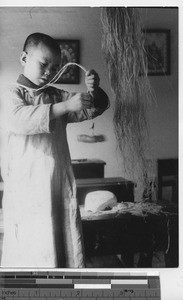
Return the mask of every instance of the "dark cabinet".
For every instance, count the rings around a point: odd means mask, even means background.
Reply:
[[[76,179],[81,178],[103,178],[104,176],[104,168],[106,164],[104,161],[97,159],[80,159],[76,160],[72,160],[72,165],[74,173]]]

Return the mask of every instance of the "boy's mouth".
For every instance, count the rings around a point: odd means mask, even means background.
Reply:
[[[48,78],[44,78],[44,76],[42,79],[42,76],[39,80],[39,84],[37,85],[42,86],[48,83],[49,81],[49,79]]]
[[[49,78],[42,77],[41,79],[40,77],[40,81],[44,83],[49,81]]]

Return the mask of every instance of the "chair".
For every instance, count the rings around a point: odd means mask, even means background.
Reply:
[[[169,202],[177,204],[178,202],[178,158],[172,158],[170,159],[158,159],[157,161],[158,181],[158,201],[167,201],[166,197],[164,196],[166,188],[168,191],[168,200]]]

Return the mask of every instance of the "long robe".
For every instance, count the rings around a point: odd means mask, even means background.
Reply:
[[[100,115],[107,107],[95,108],[74,113],[66,114],[55,120],[50,121],[50,111],[52,104],[70,99],[74,94],[52,87],[39,91],[32,90],[36,87],[24,75],[20,75],[16,84],[12,86],[4,98],[3,107],[4,135],[2,157],[2,175],[4,183],[3,207],[4,233],[1,267],[44,267],[49,268],[62,267],[79,268],[85,265],[83,241],[79,208],[76,197],[76,186],[72,168],[66,134],[66,126],[68,122],[78,122]]]

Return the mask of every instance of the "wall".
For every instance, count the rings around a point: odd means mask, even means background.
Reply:
[[[82,133],[87,134],[91,134],[91,129],[92,121],[82,123],[68,126],[68,137],[72,159],[85,158],[97,158],[106,161],[105,177],[122,176],[123,172],[120,156],[118,154],[112,123],[114,103],[114,96],[111,91],[107,78],[107,73],[101,51],[101,37],[100,8],[80,7],[48,7],[20,8],[0,8],[0,43],[1,47],[0,60],[0,80],[2,90],[6,81],[15,80],[21,70],[19,62],[19,56],[25,39],[30,33],[38,31],[46,33],[57,39],[79,39],[81,43],[80,63],[87,69],[93,68],[99,73],[101,80],[101,85],[108,94],[111,101],[111,107],[101,116],[94,121],[95,127],[95,134],[105,134],[107,140],[103,143],[91,144],[81,143],[77,142],[77,135]],[[151,135],[155,157],[159,158],[168,157],[176,157],[178,149],[177,143],[178,127],[178,108],[177,71],[178,65],[177,58],[178,54],[177,41],[178,37],[177,20],[177,9],[153,8],[144,8],[142,14],[145,28],[166,28],[171,30],[171,76],[151,76],[150,79],[153,87],[156,93],[157,100],[156,115],[149,114],[151,125]],[[78,85],[63,85],[62,88],[71,90],[82,91],[86,90],[84,83],[84,74],[81,70],[81,83]]]
[[[171,29],[170,45],[171,44],[170,50],[171,60],[171,75],[167,76],[150,76],[152,87],[153,87],[157,97],[156,102],[157,100],[156,116],[153,123],[151,123],[152,133],[152,141],[153,139],[155,144],[154,147],[155,157],[162,158],[173,157],[177,157],[178,153],[178,85],[178,14],[177,16],[178,10],[174,8],[169,9],[165,8],[156,8],[144,11],[143,16],[144,23],[147,28],[166,29]]]

